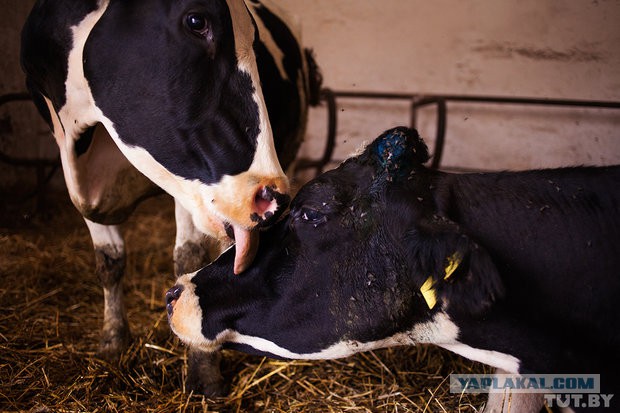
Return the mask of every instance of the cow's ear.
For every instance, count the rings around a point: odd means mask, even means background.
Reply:
[[[423,166],[424,163],[428,161],[429,157],[428,148],[418,133],[417,130],[405,127],[395,127],[384,132],[369,145],[362,157],[370,158],[370,161],[376,165],[378,175],[383,176],[389,181],[397,180],[403,178],[408,177],[412,171]]]
[[[437,305],[445,306],[449,309],[470,314],[480,314],[490,307],[494,301],[503,296],[503,285],[498,271],[487,250],[461,231],[457,225],[447,220],[439,222],[426,222],[418,226],[408,234],[407,245],[410,262],[422,296],[430,310]]]

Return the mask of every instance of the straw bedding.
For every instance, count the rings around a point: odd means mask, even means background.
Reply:
[[[435,347],[397,348],[365,353],[346,359],[330,361],[279,361],[227,351],[224,355],[223,374],[231,382],[229,395],[222,398],[208,399],[182,391],[186,375],[186,349],[169,332],[163,302],[164,292],[175,283],[172,273],[172,248],[174,239],[173,202],[164,196],[145,202],[125,227],[128,255],[124,285],[128,315],[134,340],[117,365],[109,364],[97,358],[96,352],[102,319],[102,291],[93,272],[94,260],[90,238],[81,218],[64,196],[47,204],[44,212],[29,219],[4,219],[0,230],[0,412],[389,412],[478,412],[484,402],[485,396],[450,394],[449,373],[482,373],[489,369]]]

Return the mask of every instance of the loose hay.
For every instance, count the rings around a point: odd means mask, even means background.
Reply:
[[[118,364],[112,365],[97,358],[96,351],[102,319],[103,296],[94,272],[94,257],[88,232],[81,218],[66,199],[54,202],[46,211],[47,219],[36,217],[26,224],[18,222],[15,228],[0,227],[0,309],[0,412],[255,412],[478,412],[484,402],[485,396],[449,394],[449,373],[482,373],[489,369],[435,347],[397,348],[366,353],[342,360],[326,361],[279,361],[225,351],[222,374],[232,382],[229,397],[211,399],[182,392],[187,370],[185,348],[169,333],[162,296],[173,283],[172,248],[174,239],[173,204],[167,197],[158,197],[142,205],[125,229],[128,250],[127,269],[124,285],[128,315],[134,339]]]

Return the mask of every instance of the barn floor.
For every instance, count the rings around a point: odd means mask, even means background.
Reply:
[[[434,347],[398,348],[365,353],[344,360],[311,362],[301,361],[283,362],[227,351],[222,370],[231,383],[230,396],[211,400],[182,391],[186,375],[185,348],[169,333],[162,296],[173,283],[171,252],[174,238],[173,203],[164,196],[147,201],[138,210],[125,229],[128,249],[127,272],[124,284],[128,314],[134,341],[115,366],[96,358],[98,332],[102,322],[102,291],[93,273],[94,259],[86,226],[64,195],[48,200],[44,212],[33,216],[15,205],[0,221],[0,385],[0,412],[294,412],[478,412],[486,396],[449,394],[449,373],[483,373],[486,368]]]

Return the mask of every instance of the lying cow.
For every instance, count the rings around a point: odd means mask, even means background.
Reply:
[[[246,352],[291,359],[325,359],[345,357],[364,350],[429,342],[508,373],[600,373],[603,389],[618,388],[618,375],[611,373],[620,360],[620,312],[617,307],[620,294],[620,167],[583,167],[547,170],[477,174],[450,174],[427,169],[422,164],[429,159],[427,148],[415,131],[400,127],[384,133],[360,154],[303,186],[292,203],[289,215],[261,236],[260,251],[252,266],[238,277],[233,275],[234,250],[225,251],[212,265],[181,277],[166,297],[171,329],[187,344],[208,350],[225,346]],[[543,402],[542,395],[515,397],[511,400],[513,412],[538,411]]]
[[[86,220],[96,252],[96,271],[103,285],[105,305],[100,354],[115,360],[129,341],[129,328],[124,309],[121,284],[125,261],[125,244],[118,225],[126,220],[140,201],[164,190],[175,198],[177,231],[175,250],[175,272],[182,273],[195,270],[209,262],[207,236],[229,244],[233,235],[238,245],[234,271],[241,272],[252,260],[257,247],[256,227],[269,225],[288,204],[289,183],[282,169],[291,165],[304,134],[308,103],[316,102],[320,80],[309,52],[300,47],[296,30],[292,29],[287,17],[267,0],[37,0],[22,32],[22,65],[35,103],[52,130],[60,151],[64,175],[71,200]],[[208,375],[201,366],[202,377],[190,379],[197,391],[209,393],[220,390],[218,370]],[[207,356],[191,353],[190,357],[203,367]]]

